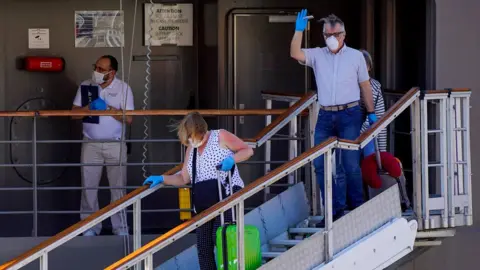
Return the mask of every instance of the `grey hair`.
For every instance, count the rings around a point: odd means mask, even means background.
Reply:
[[[367,66],[367,68],[370,68],[370,71],[373,71],[373,61],[371,56],[368,51],[364,50],[365,49],[360,49],[360,51],[363,55],[365,59]]]
[[[326,29],[326,25],[328,24],[332,27],[333,27],[337,24],[340,24],[342,31],[346,33],[345,29],[345,25],[343,21],[340,18],[333,14],[331,14],[319,20],[319,22],[323,22],[323,31],[324,33]]]

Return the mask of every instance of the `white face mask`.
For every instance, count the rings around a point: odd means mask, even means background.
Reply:
[[[189,139],[189,141],[190,145],[194,148],[198,148],[199,147],[203,144],[203,140],[199,141],[194,141],[191,139]]]
[[[333,37],[335,36],[330,36],[330,37],[326,39],[326,44],[331,51],[333,51],[337,50],[339,46],[339,42],[338,42],[337,38]]]
[[[93,71],[92,74],[92,81],[98,84],[102,84],[105,83],[104,77],[110,73],[110,72],[106,74],[101,73],[96,71]]]

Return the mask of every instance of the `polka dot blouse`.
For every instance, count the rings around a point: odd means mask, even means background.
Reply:
[[[196,180],[192,179],[192,163],[193,151],[190,152],[188,163],[188,173],[191,179],[197,183],[204,181],[215,179],[218,179],[218,173],[216,166],[218,165],[226,158],[234,155],[234,152],[226,148],[221,147],[219,141],[219,134],[220,130],[211,130],[206,146],[201,155],[197,150],[196,171]],[[237,165],[236,167],[231,180],[233,186],[238,186],[243,188],[244,184],[240,176]],[[230,189],[227,178],[228,172],[220,171],[220,178],[223,185],[226,189],[226,194],[230,195]]]

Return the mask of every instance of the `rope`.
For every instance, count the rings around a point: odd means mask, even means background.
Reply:
[[[124,177],[123,172],[124,161],[123,157],[125,137],[126,115],[126,107],[128,96],[128,92],[125,96],[125,90],[129,90],[124,88],[125,84],[124,59],[124,39],[125,33],[124,29],[124,24],[122,24],[122,32],[123,34],[122,39],[122,43],[120,47],[121,55],[121,61],[122,83],[122,94],[123,106],[121,107],[122,111],[122,130],[120,144],[120,151],[119,155],[120,159],[120,178],[123,184]],[[128,231],[128,221],[127,216],[126,209],[122,209],[119,214],[122,226],[122,229],[128,232],[123,236],[124,244],[124,253],[126,257],[130,252],[130,239]],[[123,0],[119,0],[119,9],[123,14],[123,18],[125,15],[123,12]],[[132,40],[131,46],[133,49],[133,38]],[[130,78],[130,73],[127,77]],[[137,16],[135,12],[134,17]],[[129,68],[130,70],[131,65],[130,63]]]

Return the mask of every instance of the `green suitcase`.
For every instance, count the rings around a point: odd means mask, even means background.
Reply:
[[[227,270],[238,269],[237,262],[237,228],[236,224],[226,224],[218,228],[216,232],[217,262],[217,269]],[[244,242],[245,250],[244,254],[245,260],[245,270],[255,270],[260,267],[262,262],[261,253],[260,234],[257,228],[251,225],[244,225]]]
[[[221,225],[216,232],[216,244],[217,270],[234,270],[238,269],[237,258],[237,226],[235,223],[235,217],[233,208],[231,209],[233,224],[225,224],[224,219],[224,213],[221,214]],[[245,270],[255,270],[261,266],[262,260],[261,253],[260,232],[254,225],[244,225],[244,245],[245,249],[244,256]],[[222,188],[220,176],[220,172],[218,172],[218,188],[220,201],[222,199]],[[231,170],[228,173],[228,178],[230,190],[230,194],[233,194],[233,191],[231,181]]]

